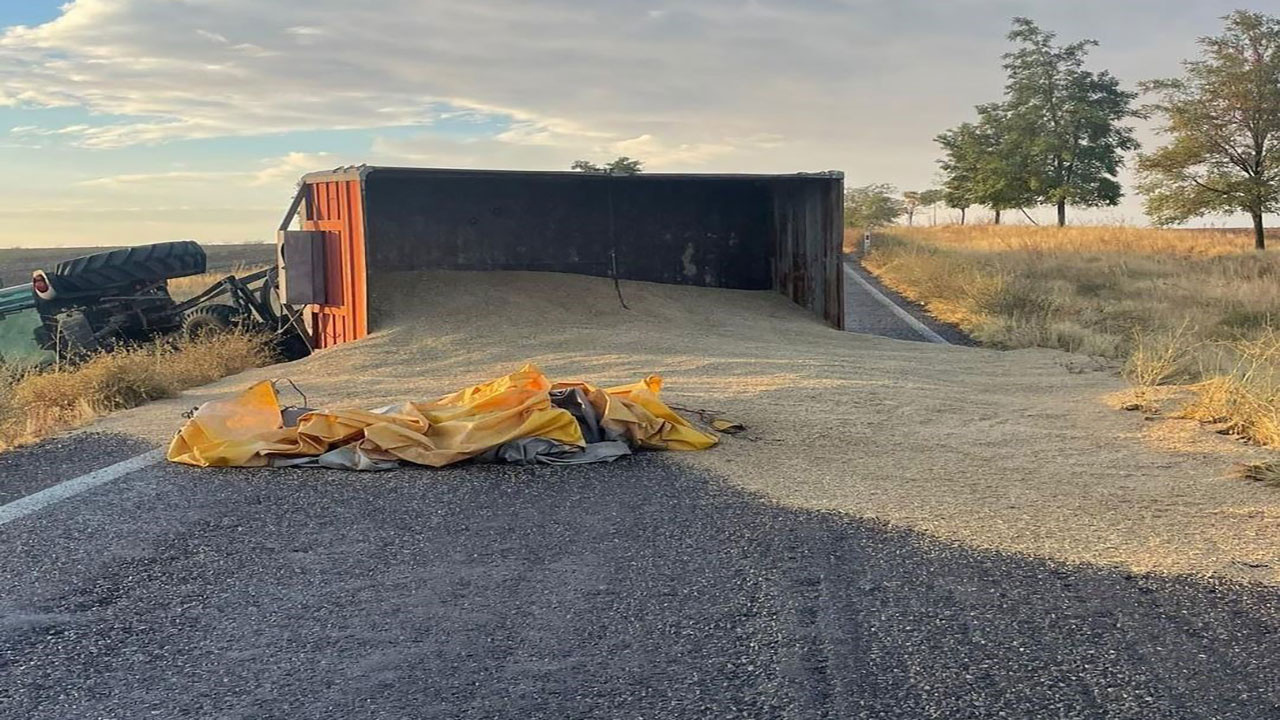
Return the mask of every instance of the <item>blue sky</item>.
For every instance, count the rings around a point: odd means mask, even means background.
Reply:
[[[64,0],[10,0],[6,4],[0,7],[0,26],[25,25],[31,25],[49,21],[57,17]]]
[[[641,157],[652,170],[785,172],[842,168],[851,184],[888,181],[908,190],[935,182],[935,133],[970,117],[974,104],[998,99],[1008,19],[1027,13],[1065,38],[1096,37],[1095,66],[1110,68],[1126,82],[1169,75],[1237,2],[953,0],[638,0],[627,3],[550,0],[514,4],[500,0],[386,0],[365,4],[339,0],[79,0],[72,3],[0,1],[0,164],[0,247],[149,242],[186,236],[210,243],[269,239],[299,174],[350,163],[562,169],[576,158]],[[1077,216],[1094,221],[1143,221],[1139,202],[1130,196],[1121,207]]]

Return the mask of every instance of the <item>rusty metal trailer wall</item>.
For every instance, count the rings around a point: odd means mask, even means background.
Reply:
[[[775,242],[771,257],[774,264],[773,287],[796,303],[822,316],[835,327],[844,329],[843,252],[843,182],[837,178],[819,182],[793,182],[777,184],[773,196],[772,216]]]
[[[769,259],[771,253],[770,188],[766,181],[747,179],[711,182],[691,177],[611,176],[558,173],[430,173],[374,171],[367,176],[365,188],[370,271],[437,269],[482,270],[544,270],[608,276],[655,282],[762,290],[772,287]]]
[[[301,225],[303,230],[323,232],[323,252],[325,276],[325,302],[309,306],[312,342],[315,347],[324,348],[364,337],[368,333],[366,251],[363,198],[359,179],[335,179],[329,181],[308,183],[306,187],[304,213]]]
[[[665,175],[614,176],[563,172],[530,172],[361,167],[308,175],[303,229],[326,230],[329,304],[313,307],[317,343],[322,347],[361,337],[368,331],[367,277],[382,272],[435,269],[560,271],[635,280],[754,290],[775,289],[839,327],[843,327],[841,259],[843,192],[840,174],[802,175]]]

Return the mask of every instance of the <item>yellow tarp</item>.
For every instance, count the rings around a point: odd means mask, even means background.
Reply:
[[[581,430],[572,413],[551,404],[550,393],[553,389],[575,387],[582,389],[599,415],[604,429],[626,439],[631,446],[650,449],[697,450],[715,446],[717,437],[697,430],[660,400],[661,378],[655,375],[635,384],[603,389],[582,382],[551,383],[536,366],[527,365],[519,371],[427,402],[408,402],[385,411],[374,412],[360,409],[317,410],[302,415],[296,427],[284,427],[281,408],[272,382],[263,381],[230,399],[205,403],[179,431],[166,452],[170,461],[203,467],[218,466],[254,467],[267,465],[271,456],[314,457],[340,446],[355,444],[367,456],[437,467],[468,459],[512,440],[541,436],[569,446],[585,446]]]

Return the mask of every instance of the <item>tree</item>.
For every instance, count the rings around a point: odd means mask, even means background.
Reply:
[[[641,173],[644,165],[643,161],[624,156],[619,156],[605,165],[598,165],[586,160],[575,160],[569,168],[576,171],[617,175],[629,175]]]
[[[1200,38],[1201,58],[1183,62],[1184,77],[1143,83],[1143,90],[1158,95],[1159,101],[1148,107],[1164,119],[1160,132],[1170,137],[1169,144],[1139,158],[1139,190],[1145,197],[1146,212],[1156,224],[1172,224],[1208,214],[1241,211],[1251,214],[1256,249],[1265,250],[1264,213],[1280,211],[1280,19],[1254,12],[1236,11],[1226,17],[1222,35]]]
[[[619,156],[604,167],[609,174],[624,175],[637,174],[643,171],[643,161],[631,158],[627,156]]]
[[[970,207],[983,201],[978,197],[977,186],[978,170],[983,151],[978,142],[978,128],[972,123],[962,123],[939,134],[932,140],[942,146],[942,157],[938,162],[938,167],[942,168],[942,200],[949,207],[960,211],[960,225],[964,223]]]
[[[996,143],[990,139],[994,134],[987,128],[967,122],[936,136],[935,141],[943,147],[944,157],[938,161],[944,175],[943,187],[947,204],[961,210],[961,224],[964,224],[968,207],[977,204],[991,205],[995,211],[998,225],[1000,210],[986,189],[992,183],[986,176],[991,170],[996,160]]]
[[[923,204],[922,191],[906,191],[902,193],[903,206],[909,226],[913,224],[914,214]]]
[[[1003,211],[1038,203],[1036,196],[1027,180],[1029,163],[1008,113],[1002,104],[994,103],[977,106],[978,122],[962,124],[941,134],[935,139],[944,150],[944,157],[938,161],[944,173],[944,191],[947,204],[962,211],[962,225],[968,206],[984,205],[994,210],[995,224],[999,225]]]
[[[944,198],[943,190],[937,189],[928,189],[919,193],[921,206],[925,208],[931,209],[932,213],[930,223],[931,226],[936,224],[936,206],[942,202]]]
[[[845,215],[846,225],[871,229],[892,223],[905,212],[904,203],[897,198],[897,190],[894,186],[886,184],[873,184],[847,189],[845,193]]]
[[[1089,49],[1097,44],[1094,40],[1084,40],[1061,46],[1053,45],[1056,34],[1039,28],[1031,19],[1017,17],[1008,38],[1019,46],[1003,56],[1008,79],[1001,111],[1004,128],[1004,152],[1012,153],[1025,168],[1025,184],[1037,200],[1056,205],[1058,225],[1066,225],[1066,205],[1091,207],[1115,206],[1123,194],[1116,176],[1123,165],[1123,152],[1138,149],[1132,128],[1121,124],[1124,119],[1138,115],[1131,106],[1138,94],[1120,89],[1119,81],[1107,71],[1095,72],[1084,68]]]
[[[975,190],[978,167],[981,152],[977,142],[977,128],[971,123],[965,122],[936,136],[935,141],[943,148],[944,156],[938,162],[943,174],[943,200],[949,208],[961,210],[961,225],[965,224],[967,209],[980,201]]]
[[[1033,174],[1033,159],[1026,150],[1026,131],[1019,118],[1012,115],[1002,103],[991,103],[976,107],[980,119],[977,125],[979,156],[975,181],[976,196],[982,204],[991,208],[994,213],[994,224],[999,225],[1004,211],[1038,204],[1040,199],[1033,184],[1029,179]]]

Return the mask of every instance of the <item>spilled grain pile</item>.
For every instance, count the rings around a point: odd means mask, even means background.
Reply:
[[[682,407],[714,410],[751,428],[713,451],[676,455],[676,461],[701,466],[764,498],[796,506],[875,517],[970,545],[1167,572],[1200,572],[1280,582],[1280,494],[1273,488],[1228,477],[1231,462],[1271,458],[1270,451],[1243,447],[1187,421],[1144,421],[1138,413],[1117,413],[1109,404],[1124,382],[1082,358],[1051,350],[997,351],[902,342],[838,332],[774,294],[624,282],[621,289],[630,310],[623,309],[609,280],[551,273],[418,273],[377,277],[372,301],[381,329],[366,340],[317,354],[304,361],[250,372],[107,420],[98,429],[139,434],[161,443],[178,427],[180,410],[267,377],[290,377],[304,388],[313,403],[376,406],[407,398],[426,398],[510,371],[529,360],[549,372],[610,385],[656,371],[668,380],[667,400]],[[448,483],[445,473],[423,479]]]

